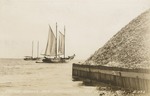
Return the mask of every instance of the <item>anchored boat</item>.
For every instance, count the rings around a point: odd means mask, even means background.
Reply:
[[[49,31],[47,43],[45,52],[44,57],[44,59],[42,61],[46,63],[64,63],[69,61],[73,59],[74,59],[75,55],[75,54],[71,56],[66,57],[65,54],[65,26],[64,29],[64,34],[60,32],[59,33],[59,42],[57,45],[57,22],[56,25],[56,37],[55,34],[54,35],[53,31],[50,25],[49,26]]]
[[[32,56],[25,56],[24,60],[39,60],[40,59],[38,55],[39,55],[39,41],[37,44],[37,57],[34,57],[33,54],[34,49],[33,51],[34,47],[34,42],[32,40]]]

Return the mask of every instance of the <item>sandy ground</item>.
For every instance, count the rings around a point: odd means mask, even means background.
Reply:
[[[13,60],[7,60],[3,59],[5,60],[0,60],[0,96],[99,96],[99,94],[95,87],[86,86],[82,86],[81,82],[76,82],[72,81],[72,62],[65,64],[52,64],[40,63],[36,63],[33,61]]]

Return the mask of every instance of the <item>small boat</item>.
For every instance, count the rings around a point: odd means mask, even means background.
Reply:
[[[39,53],[39,41],[37,44],[37,57],[33,57],[33,52],[34,46],[34,42],[32,40],[32,56],[25,56],[24,60],[39,60],[40,59],[38,55]]]
[[[24,60],[38,60],[41,59],[36,57],[34,58],[31,56],[25,56]]]
[[[75,54],[71,56],[66,57],[65,54],[65,26],[64,29],[64,33],[63,35],[60,31],[59,34],[59,42],[57,46],[57,22],[56,24],[56,37],[54,34],[52,29],[50,25],[49,26],[49,31],[47,43],[45,52],[44,57],[44,59],[42,61],[46,63],[63,63],[68,62],[73,59],[74,59],[75,55]],[[58,49],[57,47],[58,45]]]

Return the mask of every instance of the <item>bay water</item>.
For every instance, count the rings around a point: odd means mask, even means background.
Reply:
[[[72,63],[76,62],[80,62],[79,60],[68,62],[70,63],[35,63],[35,61],[26,61],[22,59],[0,59],[0,96],[99,96],[99,91],[98,93],[97,87],[91,86],[84,86],[81,81],[73,81],[72,78]]]

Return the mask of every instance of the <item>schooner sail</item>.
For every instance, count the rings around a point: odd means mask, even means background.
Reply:
[[[56,50],[55,52],[56,48],[55,44],[56,42],[56,38],[49,24],[49,31],[47,44],[45,52],[45,56],[56,56]]]
[[[65,62],[69,60],[72,60],[75,56],[76,55],[65,57],[65,34],[63,34],[60,32],[59,33],[59,40],[58,49],[57,46],[57,22],[56,25],[56,36],[55,36],[51,27],[50,26],[49,24],[49,31],[47,44],[45,52],[44,56],[45,54],[45,59],[44,57],[43,62],[50,63],[61,63]],[[64,55],[64,57],[59,56],[61,55]],[[64,33],[65,33],[65,29],[64,28]],[[58,55],[57,53],[58,51]]]
[[[59,33],[59,42],[58,51],[59,55],[64,55],[65,51],[65,35],[60,32]]]

